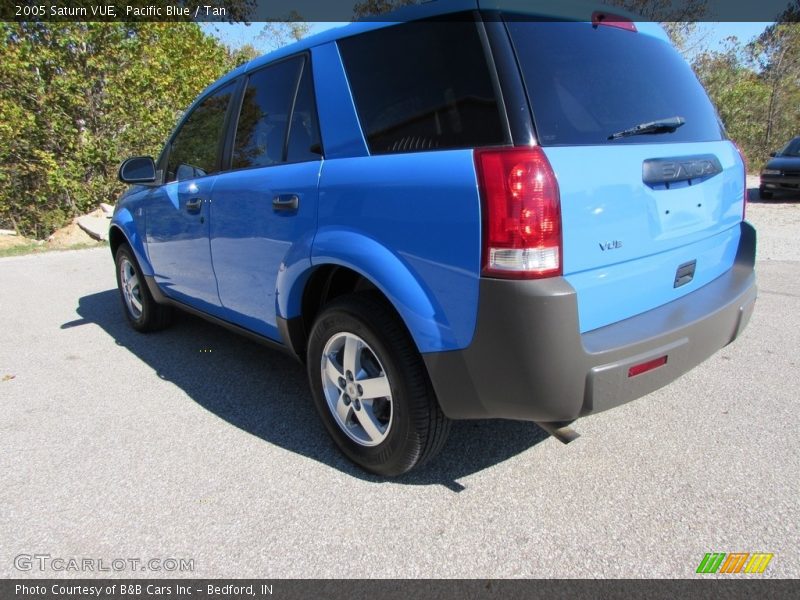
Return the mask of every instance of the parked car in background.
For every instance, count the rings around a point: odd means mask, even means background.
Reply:
[[[291,353],[306,364],[313,400],[330,435],[345,455],[363,468],[384,475],[398,475],[432,458],[443,446],[451,419],[507,418],[534,421],[566,441],[572,420],[639,398],[671,382],[735,339],[746,326],[755,302],[755,231],[744,219],[746,189],[743,160],[723,130],[701,84],[658,25],[570,2],[569,12],[535,13],[535,3],[493,1],[493,11],[481,11],[476,0],[428,2],[375,22],[356,23],[308,38],[244,65],[210,86],[189,109],[157,159],[138,157],[123,163],[119,177],[133,186],[119,199],[109,234],[123,309],[132,327],[143,332],[166,326],[172,306],[184,309]]]
[[[800,135],[791,139],[784,148],[777,152],[770,153],[771,158],[762,170],[760,176],[760,185],[759,189],[760,197],[766,199],[771,199],[775,193],[782,192],[792,194],[800,198]]]

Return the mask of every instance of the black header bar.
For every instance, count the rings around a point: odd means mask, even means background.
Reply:
[[[134,21],[263,22],[273,21],[344,22],[355,20],[356,11],[371,3],[366,0],[35,0],[3,0],[0,4],[0,21],[51,21],[55,22]],[[800,0],[705,0],[672,0],[672,2],[645,4],[646,16],[639,20],[714,22],[769,22],[778,20],[796,22],[800,20]],[[531,6],[559,8],[559,0],[531,0]],[[420,4],[441,3],[455,8],[458,4],[457,0],[415,0]],[[404,11],[396,20],[402,20],[418,18],[413,9]],[[489,9],[497,3],[487,0],[480,5]],[[606,0],[610,12],[619,4]],[[386,0],[391,4],[398,5],[408,0]]]
[[[645,598],[649,600],[703,599],[751,600],[755,598],[786,599],[799,597],[800,585],[797,580],[747,579],[732,576],[728,578],[681,580],[366,580],[327,580],[161,579],[52,579],[0,580],[0,598],[7,600],[244,600],[410,600],[446,600],[584,599]]]

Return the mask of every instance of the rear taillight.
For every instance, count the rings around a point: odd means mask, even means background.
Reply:
[[[486,149],[475,150],[475,163],[483,205],[483,248],[482,273],[487,276],[518,279],[548,277],[562,274],[562,235],[559,191],[555,175],[541,147],[520,148]]]
[[[738,145],[734,143],[734,145],[741,159],[743,164],[744,173],[743,202],[742,215],[743,221],[746,217],[746,209],[748,200],[747,179],[748,166],[746,157]]]

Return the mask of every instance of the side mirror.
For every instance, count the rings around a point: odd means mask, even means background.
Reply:
[[[777,156],[777,152],[770,152],[769,155],[771,157],[775,157]]]
[[[124,161],[120,167],[118,175],[121,182],[132,184],[141,184],[154,183],[156,180],[156,168],[153,158],[148,156],[142,157],[133,157]]]

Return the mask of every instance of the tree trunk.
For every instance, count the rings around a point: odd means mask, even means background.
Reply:
[[[767,125],[765,135],[765,144],[768,152],[771,148],[771,141],[774,117],[777,94],[778,89],[781,79],[781,68],[786,52],[786,48],[782,48],[777,64],[772,67],[773,72],[772,74],[771,91],[767,117]]]

